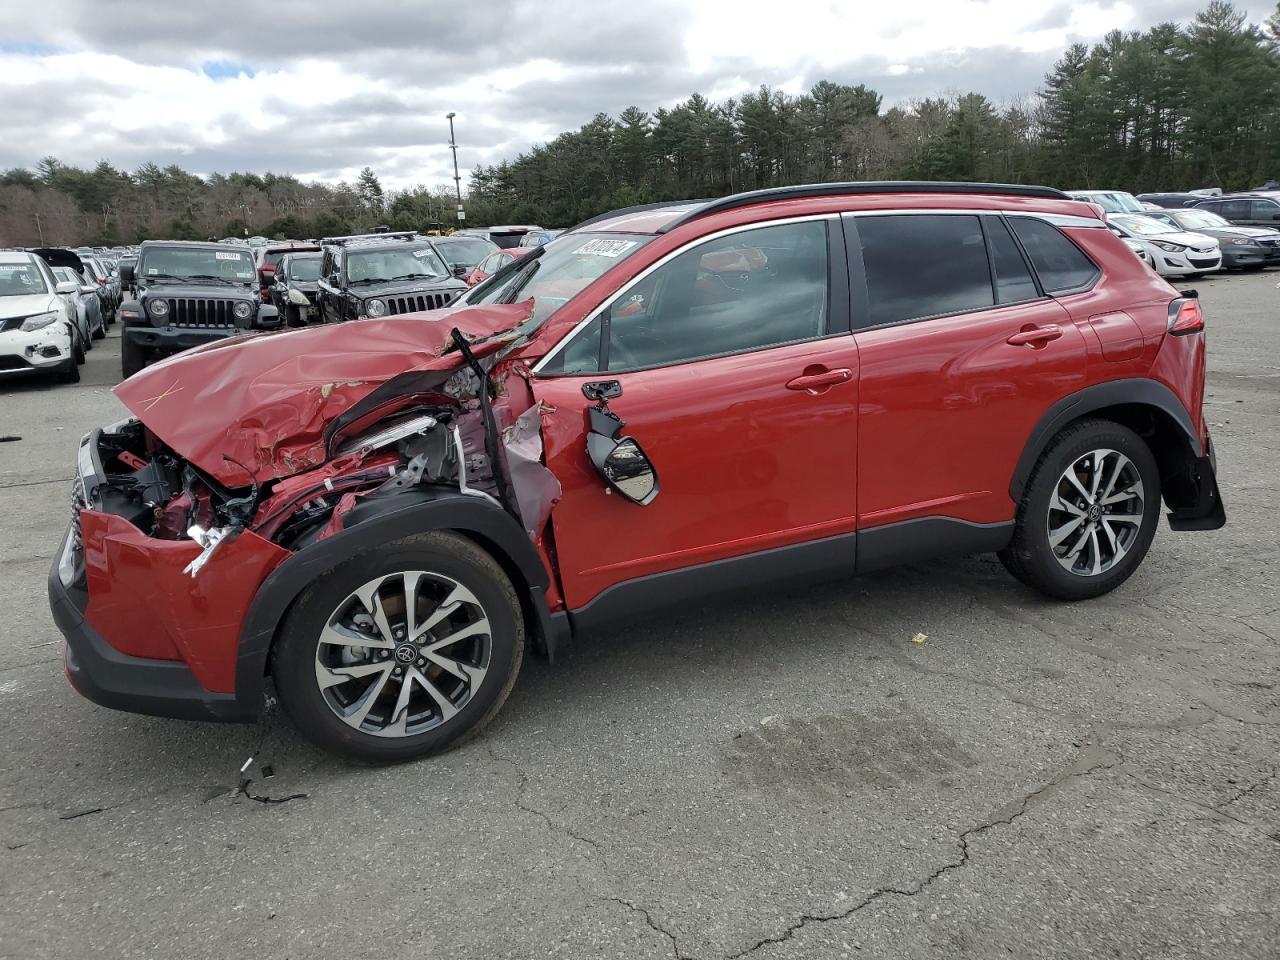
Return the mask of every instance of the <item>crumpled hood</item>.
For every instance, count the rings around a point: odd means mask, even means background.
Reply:
[[[225,485],[239,487],[250,482],[240,462],[261,482],[308,470],[324,461],[324,426],[388,380],[411,371],[455,369],[464,361],[450,339],[454,327],[475,344],[474,351],[480,357],[496,350],[511,338],[501,336],[531,318],[533,303],[528,303],[471,307],[238,337],[212,342],[146,368],[113,389],[127,408],[170,448]]]

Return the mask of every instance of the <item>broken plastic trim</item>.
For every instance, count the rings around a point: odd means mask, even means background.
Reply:
[[[235,538],[244,528],[237,526],[230,526],[206,529],[198,525],[193,525],[188,530],[188,536],[203,548],[202,552],[185,567],[182,572],[189,575],[194,579],[213,556],[221,545]]]
[[[437,422],[435,417],[428,415],[422,415],[385,428],[374,433],[357,438],[350,443],[343,446],[336,454],[340,457],[350,455],[365,449],[376,450],[415,434],[425,433],[436,426]]]
[[[497,499],[499,505],[523,526],[523,522],[518,506],[513,500],[507,478],[504,458],[500,457],[498,432],[493,414],[491,399],[494,388],[487,371],[481,366],[461,332],[455,327],[451,332],[450,336],[467,364],[476,375],[480,383],[479,400],[485,431],[485,452],[492,466],[493,477],[498,494]],[[462,446],[459,441],[459,453]]]

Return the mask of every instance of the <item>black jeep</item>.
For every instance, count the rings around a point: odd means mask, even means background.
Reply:
[[[323,254],[320,275],[318,303],[321,321],[327,323],[437,309],[446,306],[468,289],[466,284],[453,276],[430,242],[411,233],[381,234],[327,238],[321,241]]]
[[[136,264],[121,263],[121,283],[135,287],[137,299],[124,303],[119,310],[123,321],[122,370],[125,379],[152,362],[185,349],[251,329],[274,329],[280,325],[276,307],[260,303],[255,266],[250,248],[223,244],[179,241],[147,241],[142,244]]]

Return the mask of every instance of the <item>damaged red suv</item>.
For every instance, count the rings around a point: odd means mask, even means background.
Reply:
[[[1215,529],[1225,521],[1204,413],[1205,339],[1200,303],[1146,269],[1088,206],[1051,189],[977,184],[849,183],[767,190],[714,201],[625,209],[587,222],[512,263],[446,310],[224,340],[155,364],[115,389],[134,416],[81,440],[72,523],[48,580],[54,616],[67,640],[66,671],[78,691],[108,707],[176,717],[251,721],[270,703],[268,679],[299,729],[325,747],[355,757],[396,761],[437,751],[482,728],[510,693],[527,646],[550,657],[568,637],[714,592],[841,576],[936,555],[996,551],[1016,578],[1055,598],[1074,600],[1109,592],[1132,574],[1153,542],[1163,498],[1174,530]]]

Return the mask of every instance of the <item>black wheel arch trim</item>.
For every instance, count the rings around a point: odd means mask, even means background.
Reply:
[[[548,575],[528,535],[508,513],[483,497],[463,495],[455,490],[426,490],[409,490],[382,502],[366,501],[359,521],[321,542],[305,547],[283,562],[262,582],[242,625],[236,672],[236,699],[260,705],[264,697],[267,661],[279,624],[302,591],[319,576],[358,553],[407,536],[441,530],[455,531],[481,541],[512,576],[527,617],[533,616],[526,629],[539,636],[548,656],[552,658],[560,642],[568,636],[567,616],[550,614],[546,600]]]
[[[1012,501],[1018,502],[1024,491],[1032,470],[1053,437],[1070,423],[1098,410],[1121,405],[1139,405],[1153,408],[1169,416],[1179,426],[1188,443],[1188,456],[1197,459],[1202,456],[1201,443],[1189,413],[1170,388],[1157,381],[1143,378],[1116,380],[1090,386],[1059,400],[1050,407],[1032,429],[1011,478],[1009,490]]]

